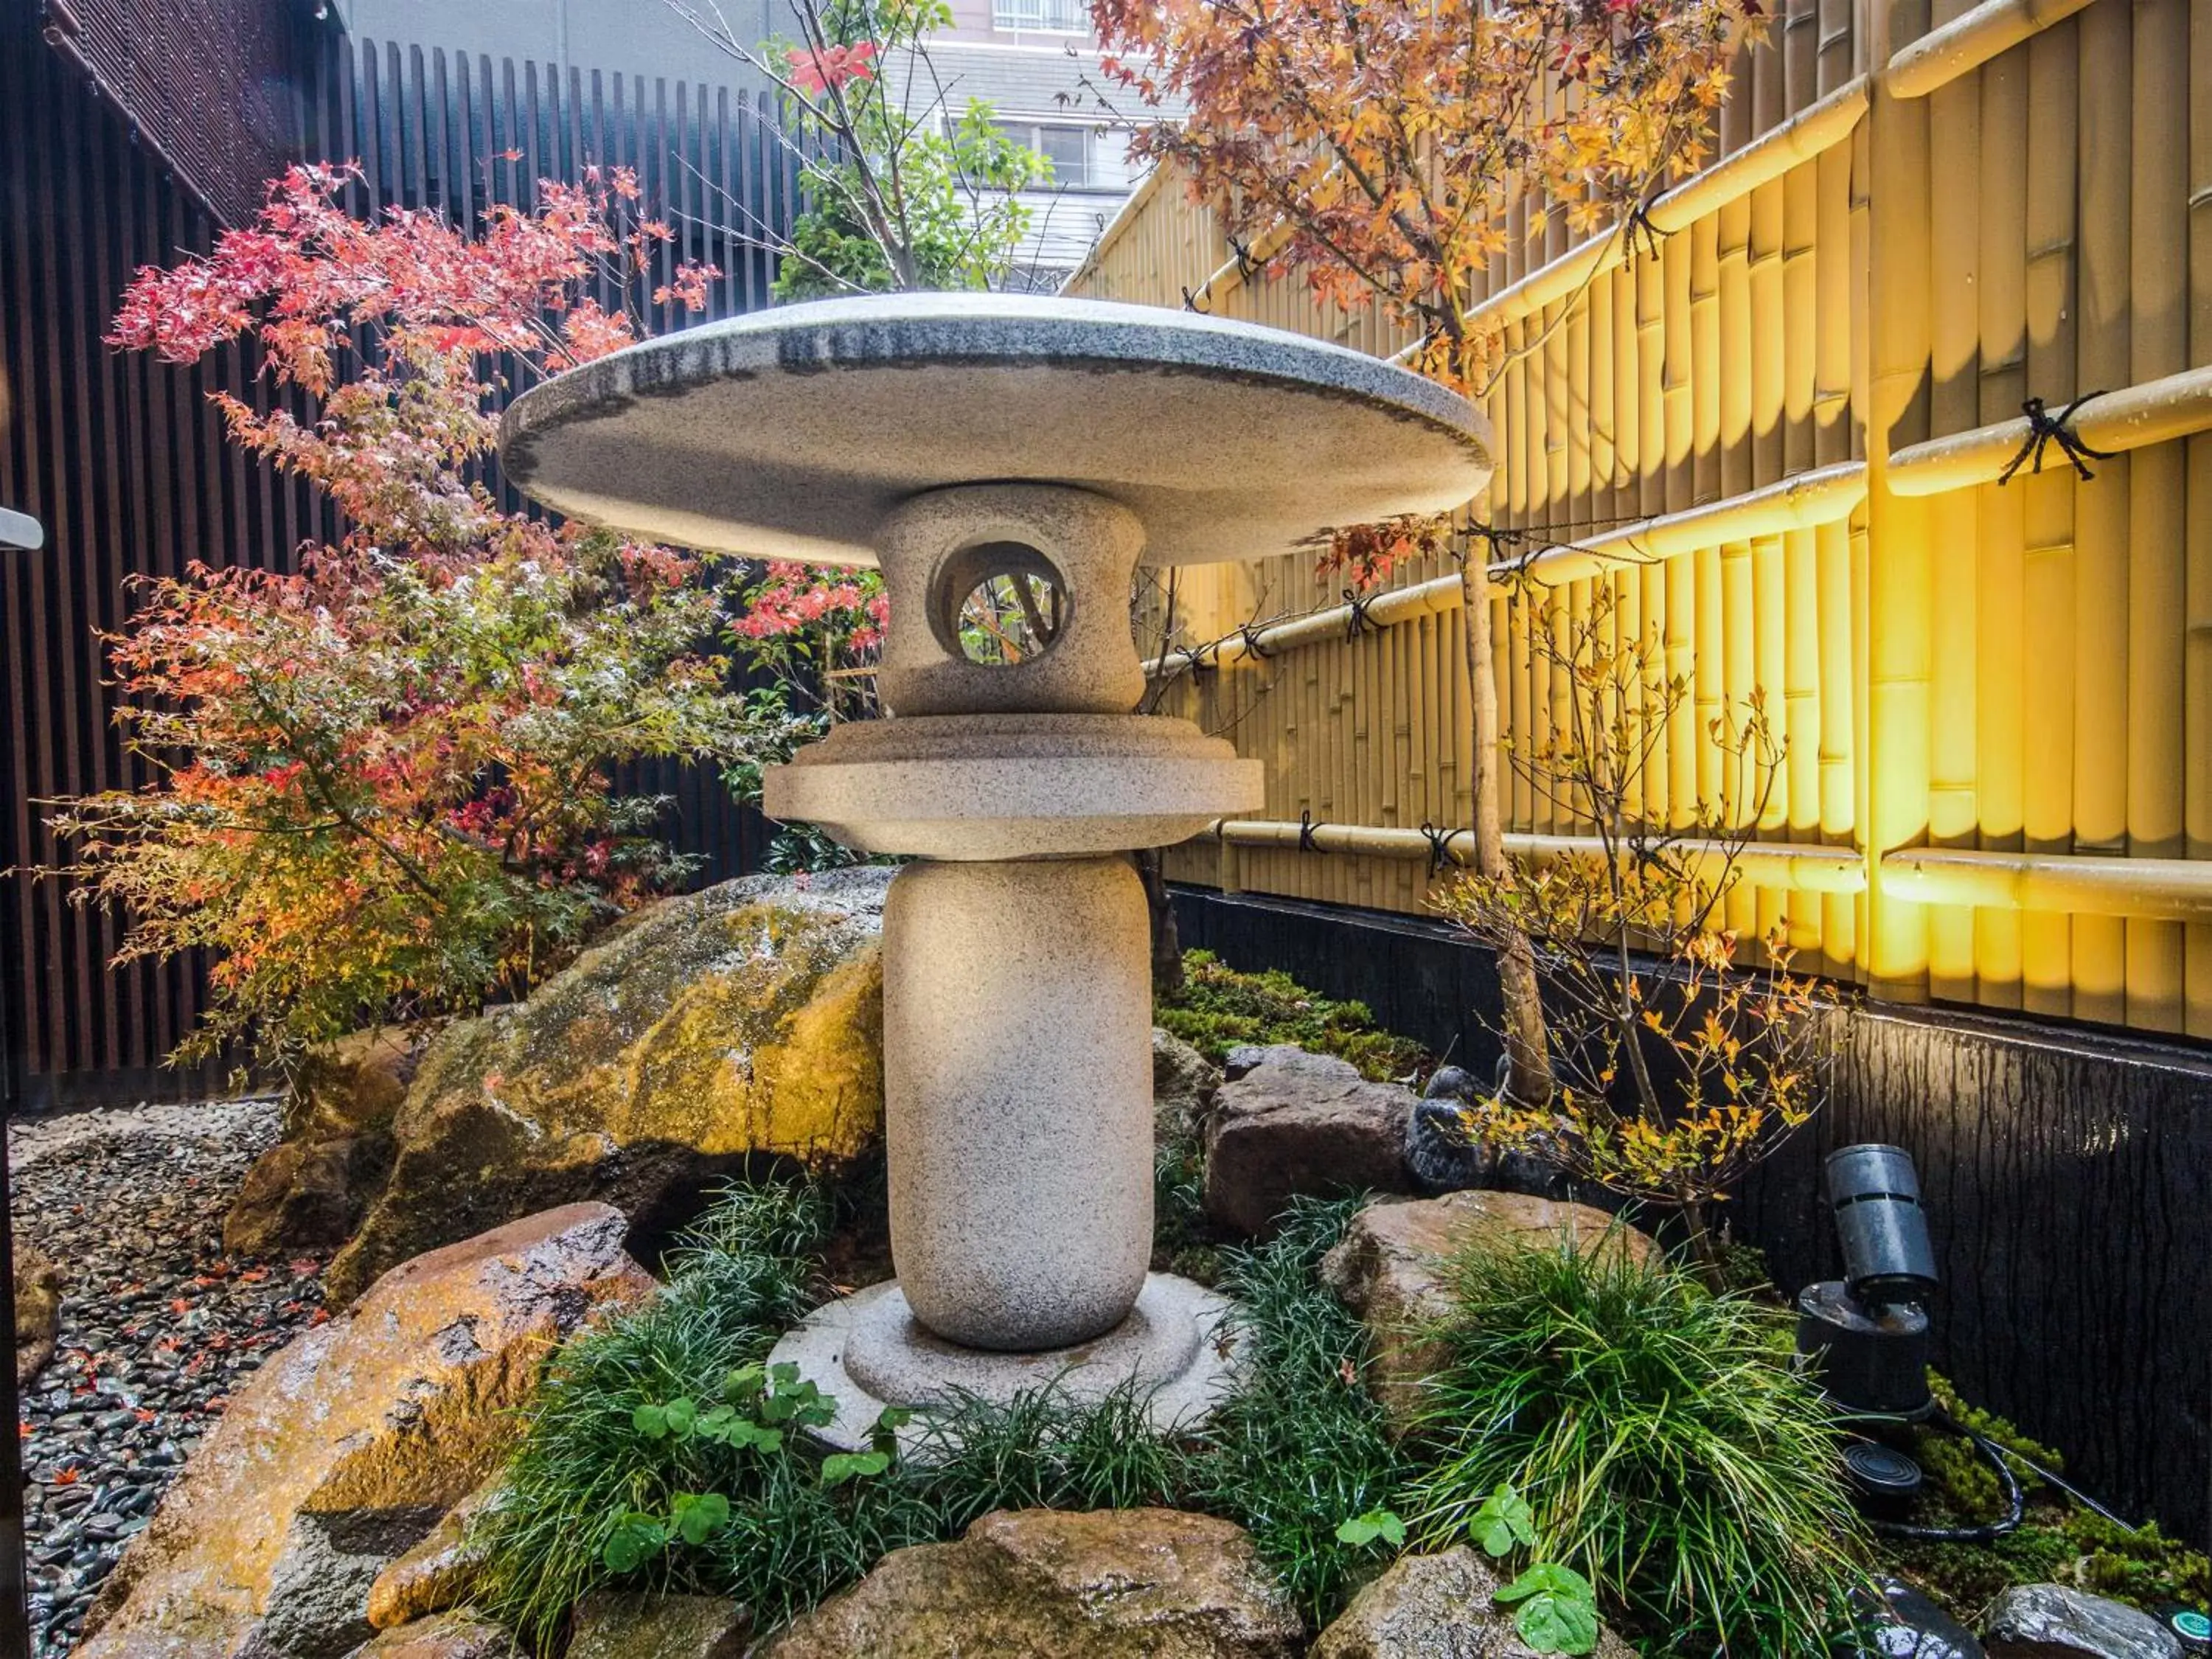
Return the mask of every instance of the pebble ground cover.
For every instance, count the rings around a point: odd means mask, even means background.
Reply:
[[[9,1126],[15,1238],[59,1265],[64,1290],[54,1356],[23,1391],[21,1435],[34,1655],[47,1659],[70,1652],[98,1585],[242,1381],[322,1311],[319,1258],[250,1262],[224,1256],[222,1221],[248,1165],[278,1137],[276,1103],[264,1100],[68,1113]]]

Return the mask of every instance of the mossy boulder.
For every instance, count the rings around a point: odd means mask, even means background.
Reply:
[[[882,1115],[880,914],[890,871],[862,868],[811,878],[747,878],[642,908],[522,1003],[449,1025],[431,1042],[391,1124],[396,1148],[391,1175],[326,1278],[331,1303],[346,1304],[390,1267],[426,1250],[557,1204],[602,1199],[631,1216],[642,1249],[690,1217],[705,1185],[764,1157],[830,1164],[860,1153],[876,1135]]]
[[[600,1313],[642,1303],[656,1285],[624,1250],[625,1218],[608,1206],[585,1203],[528,1218],[414,1260],[380,1279],[352,1311],[306,1329],[243,1385],[104,1584],[88,1619],[81,1659],[231,1659],[244,1653],[337,1659],[375,1635],[368,1610],[374,1580],[501,1463],[521,1429],[520,1413],[553,1351]]]
[[[992,1512],[975,1522],[960,1540],[895,1550],[857,1585],[799,1619],[760,1650],[761,1659],[1290,1659],[1304,1647],[1303,1626],[1243,1530],[1226,1520],[1158,1508],[1078,1513],[1044,1510]]]

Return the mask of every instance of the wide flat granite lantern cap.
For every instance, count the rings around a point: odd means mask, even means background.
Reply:
[[[893,1256],[900,1278],[821,1309],[777,1347],[841,1403],[831,1437],[857,1446],[882,1405],[925,1406],[1057,1382],[1079,1397],[1134,1380],[1164,1425],[1206,1410],[1231,1369],[1220,1297],[1148,1267],[1153,1221],[1147,905],[1125,850],[1169,844],[1264,802],[1262,766],[1184,720],[1133,714],[1146,685],[1128,617],[1135,567],[1285,553],[1330,528],[1463,505],[1488,482],[1487,427],[1468,402],[1414,375],[1346,349],[1270,330],[1154,308],[1001,295],[918,295],[804,304],[663,337],[575,369],[517,399],[501,428],[507,475],[552,507],[642,537],[749,556],[882,568],[890,619],[876,684],[892,720],[844,725],[763,780],[770,815],[817,823],[853,848],[915,857],[892,884],[884,915],[884,1083]],[[1029,637],[1014,652],[980,650],[963,619],[977,591],[1019,593]]]
[[[1047,483],[1083,489],[1127,507],[1145,526],[1145,562],[1161,565],[1254,558],[1285,552],[1322,529],[1463,506],[1484,488],[1492,467],[1486,424],[1464,399],[1419,376],[1350,349],[1270,329],[1149,307],[996,295],[929,294],[811,302],[688,329],[600,358],[520,398],[501,422],[502,465],[511,480],[559,511],[655,540],[766,558],[873,566],[886,514],[917,492],[967,483]]]

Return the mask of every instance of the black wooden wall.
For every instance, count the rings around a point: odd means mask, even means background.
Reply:
[[[727,315],[766,303],[769,264],[721,228],[734,222],[787,222],[793,183],[782,149],[742,92],[347,40],[286,0],[243,0],[219,9],[250,29],[258,61],[283,46],[283,76],[262,75],[252,115],[258,143],[206,144],[182,179],[159,139],[175,97],[136,118],[124,101],[161,85],[146,52],[107,70],[96,28],[68,35],[35,0],[0,0],[0,504],[40,518],[48,535],[40,551],[0,551],[0,672],[8,680],[0,746],[0,871],[52,861],[38,800],[143,781],[115,738],[96,631],[122,623],[131,575],[176,573],[190,560],[281,568],[319,526],[307,494],[225,446],[206,394],[254,386],[252,364],[236,349],[187,369],[110,351],[100,338],[132,270],[209,247],[220,226],[210,208],[258,200],[259,181],[220,172],[283,153],[362,162],[367,183],[355,205],[432,206],[471,221],[492,202],[526,200],[539,176],[572,178],[591,162],[635,167],[649,207],[679,231],[668,255],[720,264],[711,313]],[[13,952],[27,993],[24,1032],[28,1103],[191,1095],[218,1079],[162,1070],[161,1059],[193,1025],[201,988],[194,963],[106,968],[118,938],[114,917],[70,905],[64,884],[16,876],[13,906],[0,907],[0,951]],[[623,787],[674,797],[666,833],[714,878],[751,866],[764,840],[763,823],[695,768],[653,765],[620,779]]]

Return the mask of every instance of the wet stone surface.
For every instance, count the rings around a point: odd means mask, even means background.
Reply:
[[[319,1258],[254,1261],[223,1256],[222,1221],[247,1168],[278,1136],[276,1103],[270,1100],[70,1113],[9,1126],[15,1237],[44,1250],[64,1272],[59,1337],[52,1359],[23,1390],[22,1449],[33,1651],[41,1659],[69,1652],[99,1584],[225,1405],[230,1393],[303,1326],[322,1318]]]

